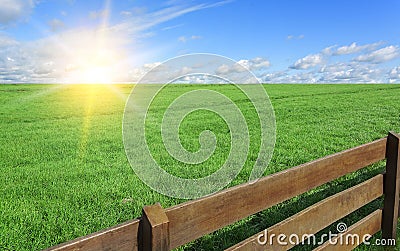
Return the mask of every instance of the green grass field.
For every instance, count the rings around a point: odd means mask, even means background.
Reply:
[[[0,85],[0,185],[0,250],[38,250],[100,230],[139,216],[142,206],[160,202],[164,208],[183,202],[183,200],[166,197],[155,192],[140,181],[135,175],[126,158],[122,138],[122,120],[125,102],[133,86],[125,85]],[[273,157],[265,175],[386,136],[389,130],[400,131],[400,85],[265,85],[275,111],[277,127],[277,140]],[[227,156],[227,126],[215,114],[197,113],[190,116],[182,124],[182,143],[191,151],[198,149],[198,134],[205,129],[213,130],[219,140],[217,151],[207,163],[188,167],[171,158],[163,147],[160,134],[157,130],[165,107],[175,95],[200,87],[216,90],[224,93],[238,103],[249,121],[256,118],[255,112],[232,85],[173,85],[163,90],[165,98],[156,99],[148,120],[149,139],[156,157],[168,172],[183,177],[202,177],[215,171]],[[187,245],[181,249],[190,250],[222,250],[288,217],[321,199],[362,181],[382,171],[385,163],[380,163],[320,187],[310,192],[250,217]],[[257,155],[257,143],[252,143],[245,167],[231,185],[246,182]],[[347,217],[344,221],[350,225],[365,216],[381,204],[379,199]],[[255,123],[249,127],[252,141],[257,142],[258,129]],[[368,250],[372,247],[360,246],[359,250]],[[312,247],[298,247],[309,251]]]

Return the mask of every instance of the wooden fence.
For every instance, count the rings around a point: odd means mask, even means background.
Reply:
[[[322,200],[287,219],[267,229],[268,234],[284,234],[288,236],[295,234],[299,235],[316,233],[363,206],[384,195],[384,205],[382,209],[377,208],[374,212],[348,228],[346,233],[363,235],[368,234],[372,235],[382,230],[382,239],[396,239],[396,231],[399,213],[400,161],[399,145],[400,137],[397,133],[390,132],[387,137],[282,171],[265,177],[252,184],[248,183],[229,188],[212,195],[164,209],[158,204],[143,207],[142,218],[129,221],[99,232],[70,241],[48,249],[54,251],[83,250],[87,251],[102,250],[156,250],[160,251],[173,249],[219,229],[326,183],[379,161],[386,159],[386,173],[378,175],[362,183]],[[226,250],[263,250],[267,248],[257,242],[257,238],[263,231]],[[327,241],[315,250],[352,250],[356,245],[336,246]],[[287,250],[294,245],[279,246],[274,242],[275,246],[268,246],[268,250]]]

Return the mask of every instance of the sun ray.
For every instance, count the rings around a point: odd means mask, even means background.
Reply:
[[[82,85],[74,85],[73,88],[79,88],[81,93],[83,93],[84,99],[81,103],[85,106],[83,117],[81,133],[81,137],[79,142],[78,153],[78,158],[82,160],[85,158],[88,148],[93,121],[96,109],[100,103],[104,101],[102,97],[106,97],[112,100],[116,100],[115,102],[121,101],[125,102],[129,94],[125,94],[121,92],[119,88],[111,84],[97,84],[89,85],[86,84]],[[113,96],[109,96],[111,92]],[[105,94],[107,96],[101,96]]]
[[[131,89],[130,88],[128,93],[125,93],[121,92],[121,89],[116,87],[116,86],[109,84],[111,85],[106,85],[111,91],[123,101],[125,102],[127,99],[130,93]]]
[[[78,158],[83,160],[86,154],[90,131],[91,121],[93,114],[93,109],[95,101],[97,96],[99,86],[88,86],[81,91],[85,91],[86,96],[85,105],[85,110],[83,120],[82,130],[80,144],[79,142]]]

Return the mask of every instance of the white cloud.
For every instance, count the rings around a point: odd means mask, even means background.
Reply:
[[[396,78],[400,79],[400,66],[393,68],[390,72],[390,74],[389,72],[391,78]]]
[[[389,71],[383,68],[377,68],[376,65],[370,63],[348,62],[338,62],[340,63],[329,64],[325,65],[318,70],[305,71],[301,72],[291,71],[292,70],[263,73],[258,76],[262,82],[267,83],[389,83],[400,82],[400,67],[396,67]]]
[[[263,73],[259,75],[260,82],[267,83],[282,83],[287,77],[287,71],[274,71],[276,72]]]
[[[384,75],[384,70],[378,69],[372,65],[368,64],[366,65],[354,62],[348,63],[338,63],[330,65],[325,66],[320,69],[319,73],[321,73],[321,82],[334,83],[381,83],[386,82]]]
[[[247,71],[247,70],[252,71],[257,71],[259,70],[268,68],[270,66],[270,62],[266,59],[260,57],[256,57],[256,58],[248,60],[249,59],[244,59],[240,60],[236,63],[229,65],[224,64],[220,66],[216,69],[216,74],[219,74],[224,75],[232,73],[239,73]]]
[[[361,55],[355,58],[354,61],[363,62],[368,62],[377,64],[392,60],[396,58],[400,57],[400,51],[398,46],[395,46],[391,45],[372,52],[370,53]]]
[[[300,40],[304,38],[305,36],[302,34],[297,36],[293,35],[288,35],[287,38],[289,40],[294,40],[295,39]]]
[[[162,64],[161,62],[155,62],[151,63],[147,63],[143,65],[144,70],[147,71],[148,71]]]
[[[348,46],[343,46],[338,48],[334,54],[336,55],[340,55],[351,54],[356,53],[362,50],[362,48],[361,46],[357,46],[357,45],[355,42]]]
[[[264,72],[270,65],[269,60],[258,57],[253,59],[244,59],[240,60],[236,63],[220,65],[216,71],[216,75],[229,79],[231,76],[240,75],[248,69],[255,70],[254,72],[260,81],[266,83],[375,83],[400,82],[400,66],[389,70],[382,68],[377,68],[375,64],[369,63],[350,61],[352,62],[342,62],[331,64],[327,64],[323,66],[318,70],[303,71],[301,72],[289,70],[272,72]],[[174,69],[158,67],[154,70],[153,67],[160,66],[160,61],[155,63],[145,64],[138,68],[132,69],[129,73],[129,81],[137,81],[149,70],[153,69],[155,80],[162,78],[172,79],[177,78],[176,82],[189,83],[220,83],[222,80],[214,80],[210,81],[210,79],[200,75],[190,75],[196,72],[196,67],[178,66]],[[57,73],[42,66],[45,69],[39,68],[35,68],[35,72],[44,76],[51,76]],[[16,68],[14,77],[20,69]]]
[[[228,83],[230,82],[225,80],[214,76],[201,74],[194,74],[192,75],[187,75],[174,81],[174,83],[193,84],[230,84]]]
[[[34,1],[32,0],[0,0],[0,24],[5,25],[18,21],[21,19],[26,18],[30,13],[34,6]]]
[[[181,42],[185,43],[187,40],[188,39],[184,36],[180,36],[178,39],[179,42]]]
[[[202,39],[202,37],[197,35],[193,35],[189,37],[183,36],[178,37],[178,41],[181,42],[185,43],[189,40],[195,40]]]
[[[160,82],[173,80],[180,83],[188,82],[189,78],[192,82],[195,79],[202,79],[204,74],[197,73],[195,67],[189,67],[187,66],[162,64],[161,62],[155,62],[153,63],[147,63],[140,67],[135,68],[130,71],[130,82],[136,82],[140,81],[142,77],[145,77],[145,83],[160,83]],[[152,74],[146,74],[150,72]]]
[[[18,42],[15,40],[0,32],[0,48],[5,48],[14,46],[18,45]]]
[[[302,69],[302,70],[311,68],[312,67],[323,64],[324,60],[323,56],[320,54],[312,54],[305,56],[305,57],[298,60],[294,63],[295,64],[289,67],[292,69]]]
[[[132,12],[130,11],[121,11],[120,14],[121,16],[128,17],[132,16]]]
[[[118,24],[111,27],[112,30],[124,32],[127,34],[134,35],[141,31],[146,30],[157,25],[168,21],[186,14],[197,11],[210,8],[219,7],[232,1],[219,1],[219,2],[207,4],[204,3],[190,6],[184,5],[172,5],[154,12],[149,12],[143,13],[139,15],[133,15],[129,18],[128,18],[123,22]]]
[[[161,29],[164,31],[173,29],[183,26],[183,24],[179,24],[177,25],[168,26]]]
[[[360,52],[364,50],[373,50],[377,48],[377,47],[383,43],[380,42],[371,44],[361,45],[357,45],[356,41],[355,43],[354,41],[353,43],[347,46],[343,46],[338,48],[337,49],[333,54],[334,55],[341,55],[354,54]]]
[[[190,67],[185,66],[183,67],[182,67],[179,73],[180,76],[189,74],[193,72],[193,69]]]
[[[270,67],[271,63],[268,60],[261,57],[256,57],[256,58],[248,60],[241,60],[237,62],[240,64],[251,71],[253,71],[261,69],[265,69],[269,67]]]
[[[275,72],[267,73],[259,77],[260,81],[260,82],[265,83],[318,83],[319,81],[319,76],[313,72],[298,72],[295,74],[290,74],[289,72],[285,71],[277,71],[279,72]]]
[[[225,64],[223,64],[217,68],[216,73],[218,75],[222,74],[226,74],[230,72],[231,71],[231,67]]]
[[[320,82],[319,77],[313,72],[301,72],[293,75],[286,75],[288,76],[284,79],[284,83],[316,83]]]
[[[400,66],[398,66],[390,70],[389,75],[389,83],[400,83]]]
[[[329,56],[333,54],[333,50],[338,46],[336,45],[332,45],[334,46],[330,46],[325,48],[320,52],[323,54]]]

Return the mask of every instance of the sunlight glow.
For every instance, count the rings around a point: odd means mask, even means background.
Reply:
[[[65,70],[63,74],[64,83],[103,84],[109,84],[114,83],[121,79],[120,75],[124,72],[123,67],[121,67],[127,54],[123,45],[126,40],[121,33],[117,32],[109,27],[108,22],[110,10],[110,0],[105,0],[102,18],[99,21],[99,26],[93,30],[83,30],[73,33],[68,36],[66,32],[63,40],[59,41],[66,49],[66,55],[64,59],[66,63]]]
[[[122,57],[120,52],[115,47],[113,44],[106,43],[92,45],[93,41],[89,40],[84,44],[80,45],[79,48],[75,48],[75,51],[68,56],[71,58],[67,61],[72,62],[65,68],[65,78],[67,83],[79,83],[102,84],[112,83],[118,79],[118,73],[117,66]]]
[[[109,68],[103,67],[91,67],[93,68],[89,68],[83,71],[82,81],[85,83],[112,83],[113,81],[112,73],[111,72]]]

